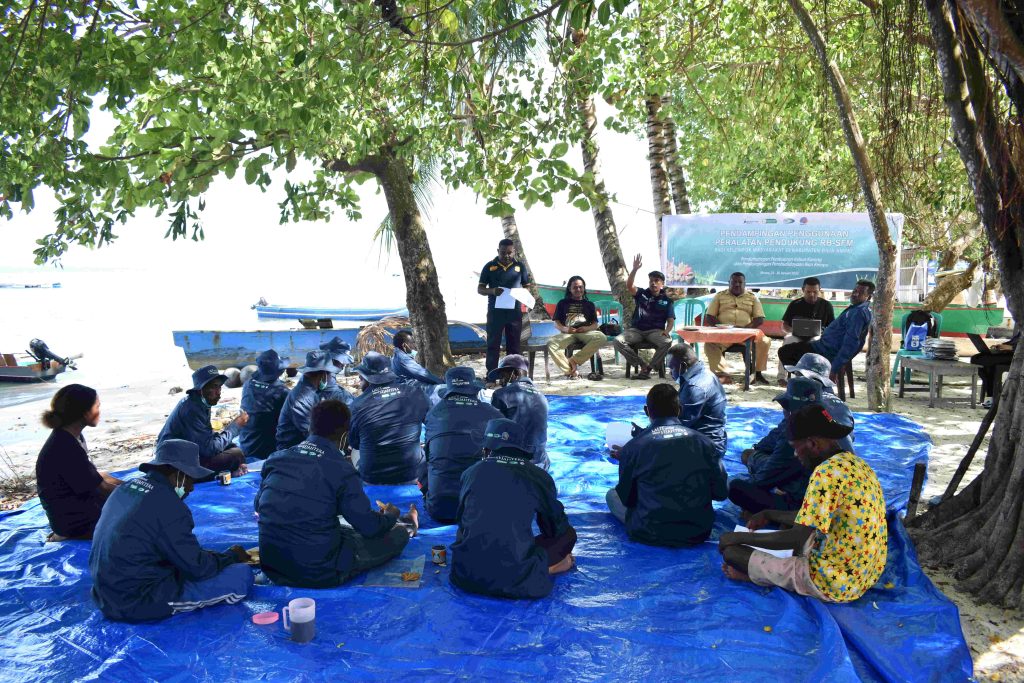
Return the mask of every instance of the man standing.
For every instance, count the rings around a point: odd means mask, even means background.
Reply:
[[[330,356],[323,351],[311,351],[306,354],[306,365],[298,370],[302,373],[302,378],[291,390],[281,411],[276,432],[277,450],[283,450],[301,443],[309,434],[310,415],[313,407],[321,400],[321,393],[328,387],[328,379],[334,375],[337,370]]]
[[[567,378],[576,379],[580,377],[578,370],[579,366],[587,362],[607,342],[607,337],[599,329],[595,304],[586,297],[586,283],[579,275],[570,277],[567,285],[565,297],[557,304],[553,319],[555,326],[561,333],[552,337],[547,344],[548,353]],[[565,356],[564,350],[575,342],[579,342],[585,345],[569,358]],[[604,378],[592,372],[587,379],[599,380]]]
[[[673,304],[664,291],[665,275],[657,270],[648,273],[649,287],[642,290],[634,285],[636,274],[642,266],[641,256],[637,253],[626,284],[635,302],[634,314],[629,328],[623,331],[614,341],[615,348],[625,357],[627,362],[640,368],[637,379],[649,379],[652,367],[658,368],[672,345],[671,335],[675,322]],[[655,353],[649,365],[644,362],[633,346],[642,342],[655,345]]]
[[[506,354],[518,354],[520,350],[520,340],[522,325],[522,319],[519,302],[512,298],[510,289],[523,287],[530,282],[530,276],[521,262],[516,260],[514,243],[508,239],[503,239],[498,243],[497,257],[484,265],[481,270],[477,294],[488,296],[486,335],[487,333],[487,348],[486,367],[489,372],[497,367],[500,352],[502,335],[505,335]]]
[[[195,443],[199,448],[200,464],[211,471],[230,470],[237,476],[247,472],[243,451],[231,443],[248,421],[248,415],[244,410],[220,432],[214,432],[211,423],[211,408],[219,402],[223,384],[228,378],[217,371],[216,366],[208,365],[192,373],[193,386],[171,412],[157,438],[157,443],[170,439],[181,439]]]
[[[276,450],[276,430],[281,410],[287,398],[289,391],[279,377],[286,366],[275,350],[271,349],[260,354],[257,360],[257,371],[243,386],[241,407],[249,416],[248,422],[239,435],[239,444],[246,457],[264,459]]]
[[[722,324],[745,328],[759,328],[766,320],[760,300],[751,292],[745,290],[745,274],[737,272],[730,276],[729,289],[716,294],[707,309],[702,323],[706,326]],[[708,360],[709,369],[718,376],[722,384],[733,384],[733,379],[726,373],[722,363],[722,356],[727,347],[720,344],[705,343],[705,350]],[[754,384],[766,385],[770,382],[761,374],[766,370],[771,339],[766,336],[756,343],[756,355]]]
[[[684,343],[673,345],[669,353],[669,364],[672,376],[679,384],[678,400],[681,411],[679,418],[682,425],[704,434],[712,442],[719,458],[724,456],[727,445],[726,420],[727,398],[724,390],[719,381],[699,359],[692,347]]]
[[[873,316],[869,304],[875,287],[873,283],[867,280],[859,280],[852,291],[850,298],[850,306],[839,315],[818,340],[811,342],[800,342],[782,346],[778,352],[780,362],[787,370],[792,371],[790,367],[796,364],[805,353],[812,352],[823,356],[831,362],[830,380],[837,381],[839,371],[850,362],[862,350]]]
[[[813,341],[812,338],[797,337],[793,335],[793,319],[808,319],[820,321],[822,330],[828,327],[835,319],[833,306],[830,301],[821,297],[820,279],[813,277],[808,277],[803,281],[801,297],[790,302],[783,316],[782,322],[783,328],[787,335],[783,341],[783,345],[793,344],[802,341]],[[780,385],[785,386],[785,367],[780,363],[778,370],[778,380]]]

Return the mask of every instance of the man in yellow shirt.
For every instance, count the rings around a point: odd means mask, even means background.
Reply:
[[[759,299],[751,292],[745,290],[745,274],[737,272],[730,275],[729,290],[717,293],[706,310],[703,324],[707,326],[726,324],[746,328],[758,328],[765,322],[765,315]],[[727,345],[707,343],[703,346],[708,359],[708,368],[717,375],[723,384],[730,384],[734,381],[727,373],[722,364],[722,357]],[[766,370],[771,341],[769,337],[765,336],[755,343],[755,371],[754,384],[769,385],[769,381],[761,374]]]

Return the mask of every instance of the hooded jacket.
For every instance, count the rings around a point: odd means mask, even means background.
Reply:
[[[289,393],[281,410],[276,431],[276,449],[281,450],[289,448],[302,442],[308,436],[312,409],[321,398],[318,387],[314,385],[303,375],[302,379],[295,385]]]
[[[245,383],[242,393],[241,407],[249,416],[248,423],[239,432],[239,444],[246,457],[265,458],[276,450],[276,430],[281,411],[289,392],[283,382],[278,379],[269,382],[259,379],[254,376]]]
[[[364,482],[372,484],[397,484],[412,481],[421,476],[424,459],[420,446],[420,435],[423,421],[429,409],[428,399],[420,389],[396,380],[389,383],[372,385],[357,398],[351,406],[352,418],[349,435],[350,445],[359,451],[358,470]]]
[[[168,439],[182,439],[198,444],[201,463],[231,447],[231,442],[239,432],[239,428],[233,421],[220,432],[214,432],[211,425],[211,408],[204,400],[199,390],[189,390],[184,398],[177,404],[168,417],[157,439],[158,443]]]
[[[528,441],[534,448],[532,462],[546,470],[551,464],[546,452],[548,409],[547,398],[537,389],[529,378],[523,377],[495,390],[492,396],[492,405],[500,411],[504,417],[514,421],[522,427]]]

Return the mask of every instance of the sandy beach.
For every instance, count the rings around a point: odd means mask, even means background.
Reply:
[[[183,362],[178,375],[101,391],[102,423],[86,432],[91,454],[98,469],[116,471],[132,468],[150,457],[157,435],[170,411],[182,397],[181,390],[188,387],[190,372]],[[957,377],[948,382],[935,408],[929,408],[927,386],[918,374],[918,391],[908,392],[904,398],[893,397],[893,411],[922,425],[933,441],[922,502],[942,494],[975,435],[985,412],[981,406],[970,408],[970,378]],[[929,570],[930,579],[959,607],[962,626],[975,662],[975,673],[980,680],[1024,680],[1024,614],[976,604],[955,589],[955,579],[947,573]],[[35,457],[48,431],[38,422],[46,403],[37,401],[0,409],[0,457],[0,478],[9,483],[7,490],[0,489],[0,506],[9,507],[19,504],[23,496],[13,495],[9,487],[12,473],[28,480],[33,476]],[[642,381],[623,378],[623,366],[615,365],[610,348],[603,352],[606,373],[604,381],[573,381],[557,378],[558,370],[551,364],[552,380],[546,383],[539,355],[536,384],[547,394],[643,395],[657,379]],[[755,407],[777,407],[771,400],[781,390],[776,386],[755,386],[745,392],[739,382],[725,387],[731,404]],[[238,412],[241,390],[224,388],[222,401],[214,410],[214,419],[230,419]],[[854,412],[865,411],[864,356],[860,354],[855,364],[857,397],[847,400]],[[987,439],[965,478],[965,485],[983,468]],[[483,374],[483,356],[459,357],[460,362],[475,368],[479,376]],[[741,380],[741,362],[736,355],[725,357],[736,378]],[[776,369],[771,363],[766,376],[774,381]],[[343,381],[355,384],[353,377]]]

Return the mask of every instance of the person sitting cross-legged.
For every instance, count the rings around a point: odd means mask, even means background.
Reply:
[[[351,345],[335,335],[330,341],[319,344],[321,350],[329,354],[336,368],[335,373],[328,373],[326,387],[318,393],[321,401],[330,400],[338,400],[350,406],[355,397],[348,391],[337,383],[336,375],[344,371],[345,367],[354,363],[351,353]]]
[[[452,549],[451,583],[465,591],[509,598],[539,598],[548,595],[553,587],[552,575],[570,570],[575,565],[572,553],[576,540],[576,533],[558,499],[555,483],[546,471],[530,463],[532,447],[521,427],[511,420],[500,418],[489,421],[486,426],[484,444],[488,456],[468,468],[463,475],[457,516],[458,530]],[[537,537],[533,532],[534,521],[541,532]]]
[[[680,407],[677,392],[670,384],[655,384],[648,393],[644,410],[651,420],[650,426],[640,432],[612,455],[619,459],[619,482],[607,494],[606,499],[611,513],[625,525],[630,538],[648,544],[676,547],[698,545],[710,536],[715,516],[712,500],[725,500],[727,493],[727,476],[715,447],[706,436],[681,424],[679,420]]]
[[[338,370],[329,353],[321,350],[307,352],[305,365],[298,370],[303,376],[290,391],[281,410],[276,431],[277,450],[284,450],[300,443],[308,436],[312,408],[323,398],[322,394],[328,387],[329,379],[333,377]]]
[[[607,341],[607,337],[600,331],[595,304],[587,298],[585,280],[577,275],[571,277],[568,282],[565,296],[556,306],[553,321],[559,332],[548,341],[547,348],[550,356],[568,378],[578,379],[580,376],[578,368],[590,360]],[[570,357],[565,357],[565,349],[577,341],[585,345]],[[601,375],[592,372],[587,378],[594,380],[604,379]]]
[[[276,431],[281,412],[290,391],[279,378],[286,365],[274,349],[262,352],[257,360],[257,371],[243,386],[241,407],[249,416],[249,420],[239,435],[239,444],[246,457],[264,459],[276,450]]]
[[[499,384],[491,399],[492,405],[500,411],[503,416],[514,421],[522,427],[526,436],[527,442],[531,444],[532,462],[546,470],[551,466],[546,452],[548,412],[549,408],[547,399],[534,385],[529,377],[527,360],[522,355],[512,354],[504,357],[498,367],[487,375],[487,380]]]
[[[881,576],[887,558],[887,526],[884,494],[874,470],[851,451],[844,450],[838,442],[853,430],[837,422],[825,408],[812,404],[791,415],[788,437],[797,457],[805,467],[814,471],[799,511],[764,510],[748,519],[747,526],[752,532],[722,533],[718,547],[724,558],[723,572],[733,580],[750,581],[762,586],[775,586],[827,602],[849,602],[861,597]],[[782,559],[752,547],[793,551],[792,557]],[[786,528],[773,533],[751,533],[770,524],[777,524]]]
[[[253,586],[253,571],[247,564],[250,555],[240,545],[233,545],[223,553],[203,549],[193,533],[194,519],[184,500],[193,490],[195,482],[212,476],[213,472],[199,464],[199,448],[195,443],[178,439],[165,439],[157,444],[153,460],[138,467],[146,476],[126,481],[111,494],[105,505],[95,530],[89,561],[89,570],[93,580],[92,598],[105,616],[115,621],[138,622],[162,619],[172,615],[222,603],[233,604],[245,598]]]
[[[401,330],[393,336],[394,352],[391,363],[392,372],[403,382],[418,387],[430,398],[436,398],[436,392],[444,381],[419,364],[415,359],[418,352],[415,345],[413,334],[411,330]]]
[[[669,365],[672,378],[679,383],[678,397],[681,410],[680,423],[705,435],[712,441],[719,457],[724,457],[727,445],[726,419],[727,399],[724,389],[718,379],[699,359],[693,348],[684,342],[673,346],[669,353]]]
[[[639,372],[635,377],[641,380],[650,378],[652,369],[660,367],[662,362],[672,345],[671,335],[675,321],[673,304],[664,291],[665,275],[659,271],[651,271],[648,275],[649,286],[645,289],[634,286],[635,277],[642,264],[641,256],[637,254],[634,260],[626,285],[634,299],[635,307],[631,323],[614,341],[614,346],[624,357],[628,363],[639,367]],[[654,345],[656,349],[650,364],[645,363],[634,346],[643,342]]]
[[[254,503],[258,517],[261,568],[275,584],[314,588],[337,586],[365,571],[398,556],[418,529],[418,512],[412,504],[407,514],[400,517],[398,508],[392,504],[380,505],[380,511],[373,509],[355,467],[343,452],[347,442],[350,417],[349,408],[340,401],[329,399],[319,403],[311,410],[311,435],[297,446],[271,454],[262,467],[262,481]],[[339,524],[339,516],[343,517],[350,526]]]

